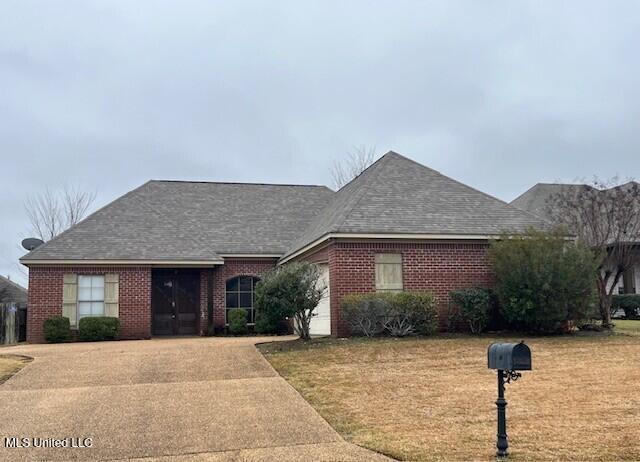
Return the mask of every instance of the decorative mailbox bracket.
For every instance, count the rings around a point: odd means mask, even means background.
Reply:
[[[497,449],[496,456],[505,458],[508,454],[508,438],[506,430],[506,410],[507,402],[504,396],[505,387],[505,383],[518,380],[521,376],[520,370],[531,370],[531,352],[528,346],[522,343],[495,343],[490,345],[488,349],[488,368],[497,370],[498,382],[498,397],[496,401],[498,422],[497,429]]]

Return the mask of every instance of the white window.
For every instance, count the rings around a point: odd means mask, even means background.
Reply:
[[[96,276],[78,275],[78,320],[84,317],[95,316],[104,316],[104,275]]]
[[[402,258],[402,254],[375,254],[375,277],[376,291],[398,292],[403,290],[403,281]]]

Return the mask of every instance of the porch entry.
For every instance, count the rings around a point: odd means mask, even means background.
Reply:
[[[200,288],[200,271],[189,269],[153,269],[152,274],[152,321],[153,335],[194,335],[198,332]]]

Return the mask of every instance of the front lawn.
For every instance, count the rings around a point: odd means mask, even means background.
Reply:
[[[9,379],[13,375],[25,366],[32,359],[27,357],[18,355],[0,355],[0,384]]]
[[[403,460],[495,460],[496,409],[496,373],[487,369],[486,348],[492,341],[518,341],[522,338],[509,338],[454,336],[437,336],[423,339],[335,339],[267,344],[259,346],[268,360],[347,440]],[[507,385],[506,397],[511,460],[640,460],[640,336],[594,335],[524,338],[532,350],[534,371],[524,373],[518,382]]]
[[[640,336],[640,320],[619,320],[617,319],[613,321],[615,325],[615,330],[619,332],[624,333],[628,335],[636,335]]]

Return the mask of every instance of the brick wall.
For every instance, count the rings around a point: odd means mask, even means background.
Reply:
[[[234,277],[243,275],[261,277],[270,269],[274,267],[276,263],[277,259],[226,259],[224,265],[218,266],[211,270],[213,273],[213,325],[216,327],[224,327],[225,323],[225,311],[226,301],[225,297],[226,281]],[[200,332],[202,336],[206,334],[208,322],[207,304],[205,299],[201,304],[201,327]],[[206,288],[207,283],[203,282]]]
[[[27,342],[37,343],[44,342],[42,329],[44,320],[53,316],[62,314],[63,273],[87,274],[119,273],[119,304],[120,338],[126,339],[147,338],[151,337],[151,270],[147,267],[75,267],[50,266],[29,268],[29,277]]]
[[[403,277],[404,289],[408,291],[432,291],[437,298],[439,310],[443,316],[449,300],[449,291],[460,288],[479,286],[490,286],[493,280],[487,256],[488,244],[484,243],[399,243],[353,242],[333,242],[328,249],[331,292],[331,330],[333,335],[342,336],[348,335],[348,327],[340,315],[340,302],[345,295],[353,293],[365,293],[375,291],[375,253],[401,253],[403,257]]]

